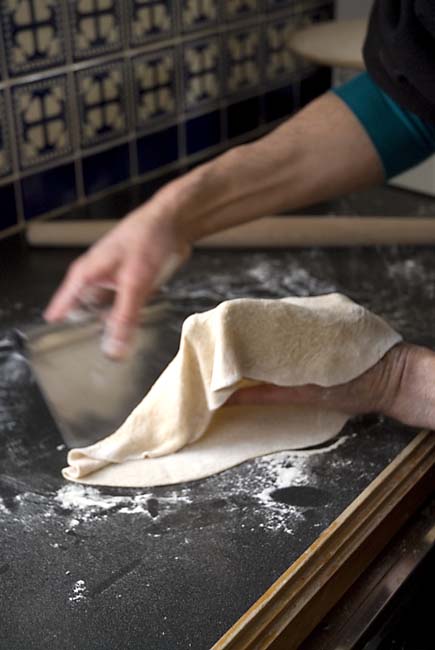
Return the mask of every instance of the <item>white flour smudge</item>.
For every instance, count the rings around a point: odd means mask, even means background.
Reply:
[[[100,515],[112,510],[122,514],[144,514],[151,517],[149,503],[154,497],[152,493],[137,494],[132,496],[115,496],[104,494],[95,488],[78,484],[68,484],[59,489],[54,499],[63,509],[73,511],[78,522],[87,520],[96,515]],[[159,506],[159,512],[167,510],[172,506],[181,503],[188,504],[193,501],[184,493],[179,494],[174,490],[170,495],[158,498]]]
[[[84,580],[80,579],[81,580],[77,580],[73,587],[73,594],[69,597],[69,601],[75,603],[85,600],[87,595],[87,588]]]
[[[387,268],[388,276],[392,279],[404,280],[410,283],[420,283],[426,279],[427,272],[419,260],[412,259],[400,260],[389,264]]]
[[[26,360],[18,352],[11,352],[8,356],[7,360],[3,361],[0,367],[0,380],[5,379],[5,385],[8,385],[20,382],[28,376],[29,372],[29,368]]]
[[[0,499],[0,513],[4,513],[9,514],[10,512],[9,510],[4,503],[4,502],[1,496]]]

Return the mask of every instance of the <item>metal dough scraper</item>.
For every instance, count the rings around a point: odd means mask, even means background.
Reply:
[[[84,322],[53,325],[43,325],[17,330],[22,349],[30,364],[42,393],[68,447],[79,447],[91,444],[115,431],[145,395],[177,351],[180,337],[181,316],[174,313],[167,303],[158,303],[144,308],[134,343],[127,359],[121,362],[112,360],[105,356],[101,349],[102,321],[93,315]]]

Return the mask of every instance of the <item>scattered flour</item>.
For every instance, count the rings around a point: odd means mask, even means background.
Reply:
[[[133,496],[115,496],[104,494],[95,488],[79,484],[70,483],[58,490],[54,499],[63,509],[73,511],[75,515],[74,521],[85,521],[96,515],[101,515],[108,511],[113,511],[123,514],[143,514],[156,518],[160,515],[153,515],[150,503],[154,498],[152,493],[137,494]],[[172,505],[180,503],[192,503],[191,498],[184,492],[178,493],[174,491],[166,497],[158,497],[159,511],[166,510]]]
[[[349,439],[350,435],[343,435],[329,445],[311,449],[280,452],[256,459],[251,466],[247,475],[229,485],[225,483],[221,487],[217,486],[217,492],[228,495],[238,496],[243,495],[254,499],[258,506],[257,511],[265,523],[259,526],[269,530],[286,532],[291,535],[294,531],[294,524],[304,519],[304,508],[291,505],[275,500],[272,495],[277,489],[295,486],[316,485],[316,480],[311,470],[310,458],[336,450]],[[224,477],[225,473],[216,477],[217,481]]]
[[[0,499],[0,513],[4,513],[9,514],[10,512],[9,510],[4,503],[4,502],[1,496]]]
[[[410,283],[420,283],[425,280],[427,273],[425,268],[418,260],[412,259],[400,260],[388,264],[388,276],[392,279],[404,280]]]
[[[8,354],[7,360],[2,361],[0,368],[0,380],[5,380],[5,385],[15,384],[28,377],[30,371],[27,361],[22,355],[17,352],[12,352]],[[0,345],[3,342],[9,342],[5,339],[0,341]]]
[[[324,279],[322,272],[317,275],[308,271],[305,265],[294,257],[292,253],[281,255],[276,259],[261,253],[239,254],[240,266],[236,274],[232,265],[226,269],[220,261],[208,260],[210,271],[205,289],[202,273],[195,272],[180,274],[171,279],[170,286],[163,286],[162,291],[181,301],[185,296],[190,301],[197,299],[215,302],[225,299],[231,299],[251,296],[277,298],[285,297],[291,295],[299,295],[303,296],[329,292],[338,290],[336,285]]]
[[[208,485],[206,501],[210,499],[210,491],[213,499],[224,499],[233,511],[239,510],[241,527],[249,526],[248,521],[250,513],[254,512],[260,520],[259,526],[268,530],[293,533],[297,522],[305,518],[305,508],[288,504],[274,498],[274,492],[279,489],[294,486],[316,486],[318,478],[312,470],[311,458],[337,450],[350,436],[342,436],[327,446],[305,450],[287,451],[261,457],[241,467],[241,472],[223,472],[207,479],[213,483]],[[104,521],[110,516],[127,515],[144,516],[150,521],[161,521],[181,508],[190,507],[209,507],[202,497],[201,483],[195,482],[184,487],[175,488],[163,496],[149,492],[121,495],[106,494],[94,487],[69,482],[52,495],[45,495],[29,492],[20,493],[13,499],[19,509],[15,514],[24,522],[32,525],[36,517],[56,517],[60,507],[69,518],[64,529],[66,533],[73,532],[81,525],[93,521]],[[9,512],[0,499],[0,514]],[[246,505],[240,506],[241,500]]]
[[[87,594],[87,588],[84,580],[80,579],[81,580],[77,580],[73,587],[73,595],[69,596],[69,601],[75,603],[86,600]]]

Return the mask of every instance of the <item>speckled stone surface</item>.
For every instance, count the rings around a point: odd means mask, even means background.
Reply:
[[[286,453],[252,461],[208,479],[179,486],[149,490],[89,489],[66,484],[59,475],[67,453],[26,363],[13,346],[10,333],[14,324],[36,322],[69,261],[77,254],[73,251],[28,250],[16,239],[0,244],[0,610],[0,647],[10,650],[97,649],[207,650],[408,443],[415,432],[373,416],[350,422],[338,443],[307,453]],[[179,315],[206,308],[223,299],[243,296],[276,297],[341,291],[388,319],[407,339],[435,346],[432,315],[435,286],[435,263],[432,249],[390,249],[319,250],[198,253],[164,292],[177,306]]]

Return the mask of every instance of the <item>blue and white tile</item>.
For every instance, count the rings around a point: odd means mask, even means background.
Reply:
[[[0,215],[0,231],[17,225],[18,221],[17,217],[15,193],[13,183],[0,186],[0,204],[1,208]]]
[[[282,87],[274,88],[265,93],[263,97],[263,113],[264,121],[268,123],[284,119],[293,113],[296,107],[296,99],[297,95],[293,84],[288,84]]]
[[[178,128],[176,124],[170,127],[144,136],[137,140],[137,147],[138,169],[140,174],[148,173],[170,164],[178,160],[179,153],[178,144]]]
[[[229,94],[234,94],[249,89],[254,89],[259,85],[261,77],[260,46],[260,34],[257,28],[228,33],[226,37],[226,89]]]
[[[255,15],[258,10],[259,6],[259,0],[225,0],[224,5],[225,17],[229,20],[236,20],[241,19]]]
[[[218,100],[221,94],[221,50],[219,41],[217,37],[211,37],[211,38],[188,43],[184,47],[183,53],[184,71],[184,100],[187,111],[200,106],[209,104]]]
[[[321,67],[316,69],[302,79],[300,83],[299,97],[300,103],[300,107],[302,107],[309,103],[320,95],[328,91],[331,86],[331,69],[327,67]]]
[[[48,162],[65,159],[72,152],[71,133],[71,124],[68,103],[66,75],[61,75],[56,77],[46,78],[36,82],[17,85],[12,90],[13,99],[16,122],[16,133],[18,153],[21,167],[25,169]]]
[[[174,2],[171,0],[132,0],[126,3],[126,8],[128,12],[129,42],[133,47],[144,44],[154,39],[165,38],[172,34],[174,26]]]
[[[222,137],[221,120],[220,110],[216,110],[211,112],[194,117],[186,122],[185,127],[186,151],[188,155],[196,154],[201,151],[217,145],[221,142]]]
[[[65,36],[62,20],[61,0],[4,0],[0,5],[3,31],[9,74],[13,76],[44,69],[61,64],[65,61],[65,52],[64,48]]]
[[[255,96],[235,103],[227,107],[227,126],[228,136],[230,139],[245,135],[259,127],[261,115],[261,106],[259,96]]]
[[[72,162],[58,166],[30,175],[26,176],[21,180],[21,189],[23,201],[24,214],[26,221],[45,213],[65,207],[66,208],[77,200],[77,195],[74,163]]]
[[[265,69],[266,79],[271,82],[279,80],[283,78],[289,78],[295,75],[300,64],[298,57],[294,54],[290,46],[291,36],[295,30],[296,26],[293,18],[289,18],[273,22],[266,26],[265,37],[266,48],[265,63]]]
[[[128,142],[83,158],[82,163],[83,180],[85,192],[87,196],[106,190],[126,181],[130,175],[130,168],[129,147]]]
[[[81,141],[81,146],[85,148],[103,142],[123,136],[128,130],[125,71],[123,62],[120,61],[104,65],[91,67],[76,73],[77,99],[80,119]]]
[[[136,57],[132,61],[135,105],[136,127],[143,128],[159,120],[175,115],[177,107],[176,74],[175,65],[175,49],[167,49]]]
[[[293,0],[292,7],[294,14],[303,13],[307,14],[312,13],[313,17],[317,12],[321,12],[330,13],[334,6],[334,2],[326,0]],[[286,4],[286,0],[268,0],[270,4],[281,5]]]
[[[0,177],[8,175],[11,171],[11,162],[10,141],[4,96],[4,92],[0,90]]]
[[[302,6],[306,4],[306,0],[263,0],[267,11],[281,10],[288,9],[289,13],[293,13],[297,10],[297,6]],[[315,0],[316,2],[319,0]]]
[[[74,56],[77,59],[89,58],[118,51],[122,48],[122,13],[120,0],[70,0],[69,9],[70,25]]]
[[[219,13],[219,4],[218,0],[181,0],[181,18],[183,31],[189,31],[197,29],[206,28],[217,24]]]

